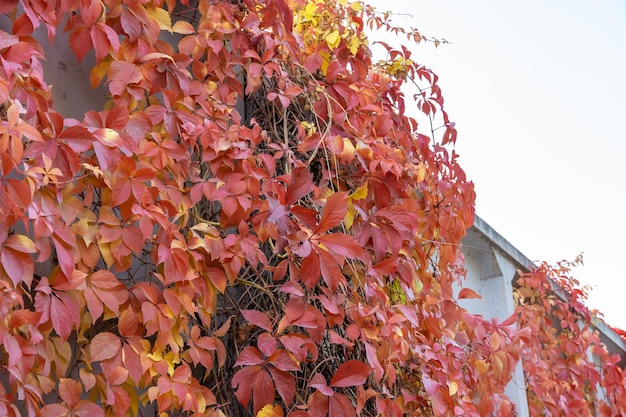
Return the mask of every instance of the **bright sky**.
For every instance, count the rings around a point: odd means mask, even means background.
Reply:
[[[626,3],[621,0],[553,0],[549,1],[529,0],[521,2],[449,0],[402,0],[393,2],[374,0],[369,4],[398,14],[390,18],[395,25],[418,27],[422,34],[446,39],[453,43],[435,48],[427,43],[412,48],[414,60],[431,68],[439,75],[448,113],[460,132],[456,149],[461,155],[461,163],[469,177],[476,184],[478,214],[507,240],[532,260],[554,262],[564,259],[572,260],[583,251],[585,266],[574,271],[580,281],[593,287],[589,305],[603,312],[608,323],[626,329],[626,256],[626,136],[624,124],[626,120]]]

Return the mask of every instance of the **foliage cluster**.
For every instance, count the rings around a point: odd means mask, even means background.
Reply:
[[[516,313],[518,325],[528,332],[528,342],[522,346],[523,367],[526,378],[529,409],[532,416],[542,415],[557,416],[565,415],[588,416],[626,416],[626,393],[622,359],[617,354],[611,355],[601,341],[597,328],[600,321],[584,304],[587,297],[587,287],[581,287],[578,281],[572,277],[571,269],[582,264],[582,257],[578,257],[574,262],[563,261],[554,266],[544,263],[535,270],[521,276],[514,294],[517,304]]]
[[[504,391],[523,349],[533,349],[527,331],[517,331],[513,319],[503,323],[486,321],[462,309],[452,295],[464,272],[459,243],[474,217],[474,191],[457,162],[454,124],[449,122],[435,74],[412,60],[408,49],[388,48],[389,62],[373,64],[364,27],[386,27],[383,17],[361,2],[308,0],[152,0],[13,0],[0,4],[0,13],[11,21],[8,30],[0,30],[0,104],[0,318],[1,364],[0,415],[121,417],[154,410],[165,415],[298,417],[432,415],[509,416],[513,408]],[[51,39],[60,31],[69,32],[69,45],[79,61],[92,54],[97,61],[90,74],[93,88],[104,82],[111,96],[102,109],[87,109],[81,121],[56,112],[41,64],[45,52],[33,34],[45,30]],[[406,115],[402,85],[409,79],[422,86],[413,101],[429,119],[440,123],[439,138]],[[406,35],[419,42],[418,31]]]

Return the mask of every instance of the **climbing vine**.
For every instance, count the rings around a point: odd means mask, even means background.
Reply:
[[[522,352],[536,354],[528,330],[517,331],[514,318],[502,323],[487,321],[461,308],[453,296],[465,273],[459,243],[474,219],[474,192],[453,152],[457,134],[447,115],[436,75],[411,57],[410,49],[386,46],[389,60],[373,63],[365,27],[397,31],[416,43],[426,39],[417,31],[388,27],[383,16],[364,3],[344,0],[137,1],[15,0],[1,3],[0,38],[0,282],[0,414],[10,416],[107,416],[146,415],[261,416],[265,417],[511,415],[514,407],[504,392]],[[61,32],[69,33],[69,47],[79,63],[94,57],[90,73],[91,87],[106,86],[109,95],[99,108],[85,109],[83,117],[71,118],[56,108],[42,63],[47,54],[35,35],[44,31],[51,40]],[[605,408],[621,400],[621,373],[607,361]],[[439,127],[437,138],[404,111],[413,104]],[[407,100],[401,87],[408,81],[420,84],[420,94]],[[532,329],[531,317],[520,312],[520,324]],[[539,391],[533,404],[547,401]],[[460,297],[476,296],[467,289]]]
[[[622,358],[615,354],[611,355],[603,343],[596,328],[600,320],[585,305],[588,290],[572,277],[572,268],[582,265],[582,257],[578,257],[574,262],[561,262],[554,266],[544,263],[535,270],[521,276],[514,294],[517,304],[517,321],[529,334],[527,343],[522,346],[523,364],[526,377],[528,402],[531,415],[563,416],[568,415],[595,415],[608,416],[623,415],[626,411],[623,368],[620,364]]]

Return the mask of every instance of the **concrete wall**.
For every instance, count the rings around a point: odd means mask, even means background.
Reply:
[[[472,299],[460,300],[460,305],[473,313],[482,315],[486,319],[496,319],[503,321],[514,313],[515,309],[513,294],[513,282],[517,275],[518,268],[526,268],[528,260],[520,254],[507,242],[485,223],[478,217],[475,226],[470,229],[463,241],[463,253],[465,257],[467,276],[465,286],[477,291],[483,299]],[[518,416],[529,416],[522,363],[518,363],[511,381],[507,387],[505,392],[516,405]],[[511,257],[510,252],[520,256],[521,262]]]

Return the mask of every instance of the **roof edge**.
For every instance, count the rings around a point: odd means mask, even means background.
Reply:
[[[483,219],[477,215],[475,216],[473,227],[478,232],[493,245],[493,247],[498,249],[508,256],[523,272],[529,272],[537,265],[527,257],[494,229]],[[605,339],[603,342],[609,341],[618,347],[622,352],[626,353],[626,342],[603,320],[598,318],[592,325]]]
[[[528,272],[536,267],[535,263],[528,258],[501,235],[490,226],[487,222],[477,215],[475,215],[473,227],[479,232],[493,245],[510,257],[524,272]]]

